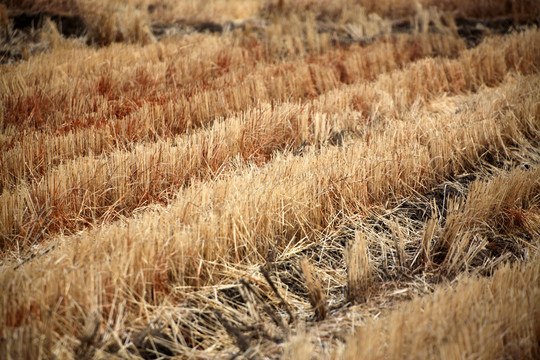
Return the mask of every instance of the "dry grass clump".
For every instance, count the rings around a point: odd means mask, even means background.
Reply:
[[[196,180],[216,178],[230,167],[231,163],[239,159],[259,164],[267,162],[276,151],[291,149],[303,139],[312,142],[323,142],[330,132],[319,133],[315,130],[316,122],[326,118],[298,106],[285,105],[273,109],[267,105],[219,123],[208,129],[191,135],[149,144],[141,144],[128,151],[114,151],[104,156],[82,156],[72,161],[54,168],[45,174],[38,183],[23,183],[11,191],[5,191],[2,197],[6,204],[6,215],[14,214],[26,204],[37,211],[34,222],[43,216],[51,220],[47,228],[39,227],[41,232],[62,229],[77,228],[77,223],[84,224],[92,220],[115,218],[129,213],[152,202],[166,201],[170,196],[169,192],[179,186],[188,185]],[[24,238],[29,239],[35,235],[30,232],[20,233],[27,226],[22,223],[17,232]],[[55,212],[43,213],[38,209],[53,208]],[[19,246],[24,246],[25,241],[18,241]],[[6,221],[5,230],[10,225]],[[329,131],[334,127],[329,124]],[[337,116],[334,121],[339,124]]]
[[[410,62],[428,55],[453,56],[465,47],[459,38],[448,38],[444,40],[439,36],[403,37],[366,48],[355,47],[349,50],[335,50],[311,58],[311,64],[305,63],[303,58],[277,64],[273,63],[274,58],[268,58],[270,64],[260,61],[267,58],[267,46],[260,42],[235,46],[234,39],[221,40],[209,38],[201,39],[201,43],[194,46],[193,40],[182,42],[180,48],[170,45],[166,47],[156,45],[147,49],[122,46],[104,50],[92,55],[92,65],[59,63],[58,67],[82,80],[78,87],[59,88],[61,84],[60,80],[67,75],[54,68],[43,66],[50,56],[20,67],[21,76],[12,75],[6,77],[5,90],[14,95],[4,98],[5,106],[3,124],[57,130],[60,126],[65,132],[76,126],[104,125],[102,117],[125,118],[146,102],[170,117],[167,112],[176,111],[186,120],[179,123],[178,119],[165,118],[165,124],[182,130],[209,122],[213,118],[254,105],[253,97],[258,101],[265,101],[308,98],[336,87],[341,82],[350,82],[373,78],[382,72],[399,68]],[[80,93],[88,93],[92,101],[72,104],[67,99]],[[66,113],[63,117],[51,110],[53,104]],[[151,60],[155,63],[140,64],[141,58]],[[268,52],[279,51],[280,45],[275,48],[269,47]],[[180,103],[173,107],[172,98]],[[345,62],[350,55],[355,61]],[[200,56],[208,59],[201,64]],[[61,54],[71,58],[73,54]],[[35,88],[36,83],[41,85],[40,89]],[[83,118],[76,122],[74,118]]]
[[[445,220],[444,230],[440,231],[435,227],[434,232],[440,236],[440,245],[435,246],[434,252],[440,251],[447,254],[441,265],[450,274],[456,274],[467,270],[482,249],[491,242],[492,247],[502,246],[495,241],[494,234],[507,234],[522,230],[536,232],[534,221],[530,222],[528,213],[536,211],[540,184],[538,171],[530,171],[518,170],[507,175],[503,174],[497,177],[488,183],[475,182],[470,186],[468,200],[462,204],[460,200],[447,204],[450,212]]]
[[[85,7],[84,15],[87,26],[87,37],[90,42],[102,46],[108,45],[114,42],[136,43],[145,45],[154,41],[153,36],[149,27],[148,13],[143,10],[134,9],[133,6],[126,5],[119,3],[106,3],[97,5],[92,8],[88,6]]]
[[[247,160],[268,160],[274,151],[297,146],[301,141],[316,142],[324,141],[341,129],[354,128],[354,124],[335,117],[330,118],[336,124],[329,123],[326,117],[304,111],[301,107],[283,108],[283,115],[273,116],[269,109],[266,117],[251,115],[259,121],[267,118],[268,125],[263,122],[233,126],[233,121],[227,128],[228,132],[216,136],[214,129],[185,139],[186,149],[199,149],[198,154],[190,154],[173,142],[154,146],[141,146],[126,154],[123,150],[101,158],[87,157],[48,171],[39,183],[26,185],[22,183],[15,189],[2,194],[5,211],[2,226],[6,240],[11,239],[11,246],[26,247],[51,231],[75,229],[93,219],[109,219],[128,214],[151,201],[164,201],[168,196],[168,190],[176,186],[189,183],[194,179],[219,174],[228,163],[238,155]],[[418,69],[425,73],[438,69],[430,60],[394,76],[417,78]],[[445,72],[436,77],[431,76],[431,82],[420,84],[409,81],[408,86],[416,88],[418,94],[422,94],[422,85],[430,89],[440,89],[440,83],[435,83],[438,78],[448,83]],[[469,75],[486,80],[492,76],[495,82],[501,74],[484,67],[482,72]],[[402,103],[411,103],[416,99],[406,95],[407,91],[400,91],[393,96],[401,96],[394,101],[394,105]],[[530,36],[523,41],[520,36],[514,43],[524,46],[534,46],[534,37]],[[472,55],[464,54],[464,63],[469,64],[475,60],[474,52],[481,51],[482,47],[472,51]],[[536,61],[530,58],[531,62],[523,61],[519,65],[527,73]],[[377,81],[377,88],[383,88],[392,82],[386,76]],[[509,46],[508,54],[513,58],[522,51],[519,47]],[[361,89],[365,97],[373,97],[373,91],[364,85]],[[460,85],[474,87],[475,81],[471,79]],[[357,93],[352,99],[354,108],[361,97]],[[54,142],[49,154],[57,154]],[[503,73],[508,71],[504,62],[500,67]],[[346,110],[349,105],[345,103],[332,112],[340,108]],[[51,208],[55,211],[44,212],[44,208]],[[267,129],[256,133],[255,128]],[[436,159],[442,166],[445,160]],[[461,65],[456,59],[450,66],[456,63]],[[205,143],[209,139],[208,145],[196,145]],[[371,109],[361,110],[373,113]],[[380,106],[373,102],[372,107]],[[291,117],[292,111],[298,114]],[[19,210],[25,208],[29,209],[24,212]],[[244,135],[251,133],[249,139]],[[17,160],[12,165],[18,166]]]
[[[310,303],[314,310],[317,320],[323,320],[327,317],[328,307],[326,297],[323,289],[321,286],[320,280],[315,277],[313,268],[305,257],[301,262],[301,268],[306,282],[306,286],[308,290],[308,296]]]
[[[234,279],[241,270],[262,262],[271,249],[280,254],[296,243],[316,239],[333,225],[328,220],[345,215],[366,214],[368,209],[393,199],[409,196],[432,186],[459,169],[463,171],[471,164],[481,161],[482,153],[512,154],[499,139],[505,138],[505,129],[518,129],[522,119],[537,119],[536,107],[517,107],[518,104],[533,104],[538,94],[534,89],[538,81],[536,76],[508,83],[504,89],[486,90],[470,101],[504,106],[486,107],[481,103],[457,116],[448,114],[443,118],[433,118],[426,114],[417,118],[417,128],[405,123],[398,131],[392,129],[371,135],[369,142],[362,138],[345,148],[325,148],[301,157],[288,156],[277,158],[265,168],[239,167],[239,173],[224,176],[214,182],[195,184],[183,190],[171,206],[126,222],[108,226],[55,242],[56,247],[44,256],[39,256],[17,269],[9,265],[2,273],[2,288],[9,289],[2,301],[4,325],[12,327],[20,326],[31,312],[42,318],[47,317],[45,309],[54,305],[59,297],[69,297],[70,302],[61,302],[50,321],[60,327],[65,318],[80,319],[80,309],[100,309],[127,327],[136,326],[137,318],[156,305],[184,298],[187,287],[201,288],[207,285],[225,283]],[[520,204],[536,207],[537,170],[513,182],[503,182],[510,185],[526,180],[533,185],[517,195],[524,198]],[[454,149],[430,149],[429,145],[440,141],[441,131],[451,140],[445,145]],[[481,153],[464,151],[473,146],[484,146]],[[405,237],[403,243],[406,257],[409,248]],[[439,165],[431,160],[440,157],[445,160]],[[447,163],[457,164],[452,169],[441,165]],[[395,241],[391,238],[390,249],[395,249]],[[383,166],[394,162],[401,166]],[[396,152],[389,157],[388,148]],[[372,242],[367,246],[379,246]],[[397,250],[388,250],[387,255]]]
[[[45,137],[44,147],[38,147],[19,145],[3,153],[7,172],[3,174],[4,184],[9,185],[13,176],[32,175],[35,180],[42,179],[37,186],[21,183],[18,187],[3,194],[3,201],[10,204],[3,227],[6,238],[16,236],[26,239],[33,238],[35,234],[21,233],[22,228],[33,229],[26,224],[36,223],[44,215],[53,219],[47,228],[70,230],[95,218],[114,218],[119,214],[127,214],[151,200],[165,199],[169,188],[189,182],[203,173],[212,174],[240,153],[246,159],[268,159],[274,151],[298,146],[300,141],[317,142],[324,141],[344,129],[354,129],[355,124],[338,117],[330,117],[334,124],[328,122],[327,117],[303,111],[300,105],[293,111],[306,114],[290,117],[277,115],[274,119],[282,119],[283,123],[268,126],[278,126],[291,133],[283,137],[277,137],[282,131],[275,132],[276,137],[272,140],[269,135],[276,130],[265,131],[246,138],[242,129],[231,125],[231,134],[222,138],[237,139],[229,145],[219,144],[219,149],[213,150],[219,158],[206,159],[207,155],[186,156],[189,166],[175,154],[182,149],[173,144],[155,147],[142,147],[134,152],[146,154],[149,164],[140,163],[141,156],[133,153],[132,160],[126,162],[126,155],[114,155],[93,159],[91,154],[99,154],[113,147],[145,135],[132,135],[133,131],[155,132],[164,130],[161,108],[151,107],[150,114],[146,107],[126,116],[112,127],[105,127],[105,131],[113,134],[87,143],[84,136],[89,130],[76,135]],[[477,53],[483,52],[490,56],[493,43],[465,53],[461,58],[447,62],[443,60],[422,62],[406,71],[382,77],[374,87],[362,84],[357,92],[354,88],[345,88],[339,96],[323,97],[314,103],[325,112],[334,113],[339,110],[348,112],[361,110],[361,114],[372,113],[380,106],[378,100],[381,91],[392,93],[390,86],[397,81],[408,84],[407,90],[394,93],[394,106],[399,105],[398,109],[419,99],[412,94],[419,95],[444,91],[460,92],[470,88],[474,89],[478,79],[496,84],[516,63],[524,73],[531,72],[538,60],[528,54],[526,49],[535,49],[537,37],[533,32],[508,40],[506,61],[501,63],[492,56],[488,67],[477,67]],[[286,74],[281,78],[269,77],[268,89],[276,89],[280,83],[279,92],[261,89],[261,82],[251,83],[262,91],[255,99],[271,100],[291,92],[299,94],[302,82],[302,71],[298,69],[297,84],[280,84]],[[347,75],[343,80],[347,82],[370,75],[375,68],[353,56],[338,68]],[[57,168],[49,159],[54,159],[64,147],[67,157],[87,154],[91,156]],[[231,102],[224,99],[220,101],[213,100],[214,110],[209,109],[207,92],[202,99],[207,106],[199,105],[196,109],[215,113],[221,104],[230,108]],[[210,91],[218,96],[238,98],[237,87],[224,92]],[[331,85],[317,85],[319,79],[313,78],[311,86],[322,90],[336,86],[335,74]],[[31,209],[29,213],[14,215],[24,204]],[[39,209],[53,205],[55,214],[44,213]],[[419,83],[415,80],[430,73],[430,82]],[[374,63],[384,63],[383,56],[375,55]],[[79,176],[83,167],[92,180]],[[248,129],[266,126],[262,123],[248,125]],[[475,73],[465,70],[469,67],[483,69]],[[317,71],[323,77],[323,66],[318,66]],[[315,67],[305,68],[314,76]],[[335,106],[335,98],[346,100]],[[186,175],[180,177],[177,170],[182,169]],[[165,157],[177,159],[172,162],[164,161]],[[253,97],[254,91],[245,91],[247,100],[249,92]],[[197,136],[203,139],[209,131]],[[431,42],[425,42],[429,52]],[[44,118],[39,123],[51,123]],[[74,194],[70,189],[82,189]],[[144,77],[144,82],[155,81]],[[397,43],[400,48],[407,43]],[[385,53],[395,48],[387,47]],[[210,170],[198,170],[201,166]],[[210,140],[218,144],[221,140]],[[331,99],[332,106],[326,102]],[[118,139],[111,138],[114,133]],[[404,55],[404,61],[410,57]],[[455,78],[456,74],[465,74]]]
[[[502,172],[486,181],[478,180],[468,184],[464,194],[458,190],[459,182],[446,184],[440,189],[415,205],[408,200],[383,214],[376,214],[361,226],[362,236],[368,238],[368,246],[372,252],[381,255],[371,262],[371,266],[377,269],[380,276],[407,274],[414,274],[422,271],[451,279],[460,273],[480,271],[486,273],[495,268],[499,262],[513,258],[522,260],[535,253],[538,245],[535,240],[529,241],[538,236],[536,213],[538,209],[538,170],[515,169],[508,172]]]
[[[505,266],[499,269],[489,278],[461,278],[457,285],[451,288],[443,287],[424,298],[417,298],[382,317],[357,328],[354,335],[348,340],[345,352],[335,358],[356,359],[360,357],[367,359],[402,358],[429,359],[437,358],[448,359],[471,357],[482,359],[498,359],[509,358],[533,359],[539,356],[539,335],[540,313],[537,305],[540,301],[539,275],[540,271],[538,259],[534,259],[530,264],[515,266]]]
[[[346,253],[347,279],[347,298],[349,302],[364,301],[367,299],[367,293],[371,284],[372,271],[370,262],[368,249],[365,234],[356,232],[354,241],[350,246]]]
[[[346,0],[342,0],[331,2],[316,0],[286,1],[288,0],[271,0],[264,3],[261,9],[261,13],[263,17],[277,18],[294,14],[298,16],[313,16],[320,20],[339,22],[343,23],[352,19],[352,14],[356,11],[358,15],[362,15],[364,8],[356,1]]]
[[[147,6],[152,18],[161,23],[167,23],[174,22],[182,24],[197,24],[212,23],[223,24],[229,21],[237,21],[254,18],[257,14],[261,3],[257,1],[235,0],[221,0],[199,1],[172,1],[168,1],[154,2]]]
[[[514,21],[522,21],[525,1],[497,4],[432,2],[282,1],[158,1],[92,2],[80,0],[72,10],[83,12],[92,46],[62,37],[53,20],[43,20],[44,28],[35,32],[50,53],[30,56],[25,63],[0,65],[0,101],[0,358],[110,358],[151,359],[167,357],[211,358],[328,358],[364,355],[376,358],[492,356],[537,357],[538,353],[537,274],[540,220],[540,113],[540,32],[534,27],[502,36]],[[9,3],[6,15],[26,8],[67,7],[70,2]],[[452,18],[456,16],[483,16],[483,20]]]
[[[139,199],[130,205],[124,199],[122,192],[118,192],[120,197],[115,197],[111,191],[106,198],[95,193],[90,197],[102,199],[100,204],[93,201],[89,203],[83,199],[76,201],[65,201],[68,189],[91,187],[89,182],[77,177],[73,178],[69,173],[81,173],[76,162],[70,166],[72,170],[59,169],[60,173],[55,170],[58,163],[58,156],[62,156],[65,160],[77,156],[107,154],[114,146],[123,146],[130,141],[184,132],[195,125],[189,125],[190,121],[201,125],[215,116],[228,113],[232,110],[239,110],[261,101],[273,101],[292,93],[301,98],[338,86],[337,74],[326,74],[322,65],[317,66],[313,64],[295,69],[294,77],[289,73],[280,72],[278,77],[272,76],[274,67],[261,69],[262,79],[256,73],[241,81],[237,86],[219,91],[212,89],[202,94],[184,98],[182,102],[170,100],[164,105],[144,105],[134,112],[130,113],[133,102],[128,100],[127,109],[116,100],[116,89],[130,89],[134,84],[123,79],[124,84],[112,84],[110,79],[100,80],[98,89],[105,86],[108,90],[103,90],[109,99],[104,98],[98,93],[97,102],[103,102],[96,113],[89,118],[87,114],[83,115],[86,105],[77,106],[62,95],[63,101],[71,112],[70,118],[79,114],[88,118],[87,125],[80,123],[80,118],[76,118],[72,124],[60,123],[64,118],[48,113],[47,109],[53,104],[50,97],[45,98],[43,93],[35,101],[41,104],[44,99],[48,105],[41,111],[36,105],[27,108],[29,117],[24,117],[25,110],[20,98],[6,97],[5,101],[9,107],[4,114],[4,121],[12,135],[12,139],[16,140],[15,144],[9,142],[7,137],[5,142],[7,149],[3,155],[3,160],[6,165],[5,171],[2,175],[3,186],[11,187],[20,182],[22,187],[14,191],[20,193],[29,193],[35,209],[42,208],[41,199],[47,190],[27,190],[29,185],[22,185],[23,181],[30,176],[35,180],[54,174],[54,179],[62,173],[68,173],[60,177],[77,179],[79,186],[68,180],[65,186],[58,182],[53,186],[54,190],[45,182],[41,182],[40,189],[50,189],[57,195],[47,198],[54,203],[60,218],[76,212],[84,224],[87,211],[80,207],[83,202],[91,209],[92,218],[101,214],[108,214],[112,206],[122,207],[125,211],[142,205],[146,201],[135,194],[129,195],[127,199]],[[326,123],[325,117],[315,116],[308,111],[305,116],[295,117],[288,126],[293,133],[285,139],[267,139],[251,136],[250,140],[254,145],[239,145],[256,148],[266,142],[264,153],[267,158],[275,150],[287,148],[298,145],[298,138],[302,141],[323,141],[331,136],[334,131],[340,131],[349,126],[336,117],[336,125]],[[350,82],[363,77],[371,77],[381,69],[369,64],[387,62],[382,54],[408,47],[406,39],[381,48],[381,52],[368,57],[368,64],[352,61],[345,64],[338,64],[335,72],[342,72],[342,81]],[[18,119],[33,122],[39,130],[44,126],[54,128],[60,135],[46,135],[36,131],[35,136],[43,141],[43,147],[37,148],[27,141],[28,137],[20,139],[20,134],[14,131],[20,124]],[[136,67],[135,78],[138,82],[137,86],[150,83],[161,87],[165,85],[158,79],[150,77],[149,72]],[[165,186],[159,184],[151,193],[143,192],[152,198],[166,191],[166,187],[184,183],[188,178],[173,182],[163,179],[163,181],[152,177],[155,183],[170,184]],[[412,60],[416,56],[404,53],[401,59],[393,59],[389,66],[395,67]],[[97,123],[91,118],[108,119],[111,111],[121,118],[111,124]],[[240,52],[229,57],[227,61],[232,67],[245,52]],[[197,109],[197,118],[190,120],[185,111],[190,108]],[[434,51],[429,37],[422,42],[429,52]],[[89,158],[82,162],[92,162],[91,167],[105,169],[96,161]],[[73,216],[68,222],[53,216],[61,224],[80,222]],[[159,164],[143,167],[159,174]],[[92,182],[99,181],[107,190],[109,181],[101,181],[99,175]],[[176,123],[178,117],[188,118],[186,124]],[[305,129],[311,122],[313,135],[308,135]],[[84,91],[79,87],[74,89],[70,97]],[[12,229],[16,233],[20,233],[20,228],[26,221],[22,219],[23,223]],[[321,62],[331,62],[331,56],[323,56]],[[302,74],[311,73],[312,79],[306,81]],[[72,209],[68,211],[61,203],[67,202]],[[362,49],[355,49],[353,53],[369,53]],[[178,69],[186,76],[194,76],[183,69]],[[238,153],[232,152],[224,158],[232,158]],[[122,168],[134,170],[133,166],[140,168],[137,164]],[[170,170],[161,172],[163,175],[172,174]],[[49,120],[51,115],[58,119],[54,121]],[[96,134],[89,140],[88,133]],[[220,52],[216,51],[218,59],[222,56]],[[452,52],[453,46],[444,51]],[[203,104],[194,107],[193,102]],[[224,165],[226,161],[221,161],[218,166]],[[194,81],[193,88],[200,83]],[[107,105],[112,105],[114,109],[108,109]],[[22,92],[33,91],[25,88]],[[95,170],[84,173],[94,174]],[[434,47],[438,46],[434,37]],[[130,93],[124,91],[124,97]],[[10,86],[15,89],[16,83]],[[152,157],[158,161],[160,157]],[[122,178],[120,174],[114,178]],[[114,165],[111,170],[119,167]],[[133,97],[141,95],[134,93]],[[109,165],[115,163],[108,161]],[[152,93],[147,97],[153,97]],[[334,113],[339,109],[333,109]],[[105,156],[101,162],[105,161]],[[212,103],[213,107],[208,106]]]

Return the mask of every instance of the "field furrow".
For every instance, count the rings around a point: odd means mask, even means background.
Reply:
[[[503,57],[494,54],[495,43],[488,43],[465,53],[456,60],[426,60],[418,62],[401,71],[382,76],[373,82],[347,86],[309,102],[285,106],[261,107],[256,111],[231,120],[227,119],[221,124],[190,136],[135,147],[130,151],[117,151],[97,157],[86,156],[53,168],[33,182],[23,182],[12,190],[5,190],[0,197],[0,206],[6,210],[1,224],[3,239],[24,247],[49,232],[72,231],[82,225],[130,214],[136,209],[154,202],[167,202],[171,190],[195,180],[220,173],[230,162],[238,157],[248,161],[265,162],[282,149],[294,150],[303,142],[314,144],[341,139],[347,130],[357,134],[373,118],[405,108],[422,99],[444,94],[459,94],[476,89],[478,83],[497,84],[511,71],[531,72],[540,62],[535,48],[540,47],[538,34],[533,32],[508,38],[502,45]],[[48,221],[48,225],[37,228],[29,225]],[[391,103],[383,103],[385,96],[391,98]],[[397,90],[394,84],[402,84]],[[23,160],[15,164],[26,164]],[[321,109],[322,113],[310,108]],[[474,72],[467,69],[481,69]],[[23,208],[30,209],[22,213]]]
[[[113,298],[124,297],[122,315],[112,308],[108,310],[109,316],[141,317],[144,307],[183,298],[187,288],[197,289],[232,282],[242,269],[255,267],[273,253],[280,257],[292,256],[288,251],[320,241],[336,224],[354,226],[350,219],[369,217],[373,210],[382,209],[390,202],[428,192],[445,179],[474,171],[486,161],[511,161],[534,169],[513,172],[518,176],[513,184],[504,180],[495,187],[508,186],[514,190],[500,190],[501,200],[494,200],[502,220],[511,214],[530,219],[535,225],[538,218],[527,215],[538,210],[538,152],[525,153],[512,150],[517,146],[525,148],[538,139],[538,76],[513,76],[496,89],[487,88],[467,98],[459,112],[433,113],[428,107],[412,108],[391,126],[374,127],[345,146],[314,149],[301,156],[279,156],[263,169],[240,164],[237,171],[208,182],[195,183],[180,192],[171,205],[123,222],[84,232],[71,238],[58,238],[48,253],[31,260],[21,268],[4,271],[2,282],[10,295],[3,298],[5,326],[18,326],[17,314],[35,311],[44,316],[43,311],[31,304],[39,303],[45,309],[50,306],[44,299],[56,302],[69,288],[70,304],[59,305],[58,312],[77,318],[74,307],[90,309],[104,295],[118,306]],[[438,263],[443,274],[452,274],[478,257],[474,252],[462,257],[464,242],[483,241],[458,236],[465,228],[458,215],[454,215],[455,230],[449,223],[451,216],[435,233],[440,233],[440,251],[448,254],[442,259],[424,249],[424,261]],[[462,214],[478,233],[477,223],[489,229],[500,223],[490,204],[480,208],[470,198]],[[495,194],[479,182],[475,189],[480,194]],[[52,316],[48,321],[54,323],[64,318]],[[17,292],[18,288],[26,288],[33,294]],[[406,250],[407,240],[405,231],[402,246]],[[56,287],[45,286],[55,279]],[[518,217],[511,224],[519,227]],[[534,249],[535,241],[527,245]],[[404,257],[401,266],[406,267]]]
[[[210,124],[217,119],[246,110],[261,103],[279,103],[285,101],[305,101],[338,87],[343,83],[359,82],[372,79],[382,72],[397,69],[412,61],[431,55],[454,56],[465,45],[459,38],[446,38],[438,35],[400,37],[366,47],[332,50],[327,54],[311,56],[306,64],[304,57],[277,64],[260,62],[266,49],[262,43],[239,46],[234,45],[234,39],[224,43],[187,44],[180,51],[156,46],[137,55],[125,46],[113,52],[108,50],[92,63],[105,62],[100,68],[64,69],[66,64],[58,64],[39,80],[17,77],[7,84],[4,91],[14,93],[4,99],[3,125],[4,129],[2,164],[6,164],[0,178],[2,187],[11,186],[21,179],[41,174],[62,159],[70,159],[90,153],[99,154],[139,142],[171,137]],[[62,89],[59,74],[67,72],[79,79],[88,79],[74,88]],[[94,134],[92,141],[80,141],[90,132]],[[117,52],[130,54],[124,60],[116,56]],[[141,66],[141,56],[152,64]],[[40,141],[43,147],[35,148],[36,140]],[[43,67],[39,60],[34,67]],[[207,59],[201,65],[199,58]],[[27,73],[35,73],[31,67]]]

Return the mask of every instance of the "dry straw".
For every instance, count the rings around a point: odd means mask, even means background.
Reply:
[[[369,294],[369,288],[372,282],[372,271],[369,258],[369,253],[367,244],[366,235],[357,231],[354,240],[347,250],[346,252],[347,280],[347,299],[351,302],[359,302],[366,301]]]
[[[538,350],[538,261],[540,175],[538,167],[540,34],[535,28],[503,36],[488,36],[472,50],[458,34],[461,24],[438,10],[451,9],[465,16],[496,17],[508,10],[484,3],[440,3],[436,11],[430,2],[404,1],[390,14],[391,1],[366,2],[362,11],[354,1],[246,2],[146,2],[109,4],[77,2],[72,12],[85,10],[93,41],[109,47],[93,48],[63,40],[50,22],[41,34],[52,45],[50,53],[31,57],[24,63],[1,66],[0,94],[0,238],[2,249],[0,280],[0,355],[9,358],[149,358],[178,355],[184,357],[354,358],[359,355],[372,358],[538,357]],[[148,25],[157,19],[186,29],[208,20],[252,17],[257,11],[260,22],[233,22],[242,25],[221,34],[183,34],[154,43]],[[72,2],[20,2],[21,7],[50,11]],[[522,1],[513,2],[510,16],[525,18]],[[411,27],[409,34],[391,34],[400,23]],[[190,19],[174,18],[180,9]]]

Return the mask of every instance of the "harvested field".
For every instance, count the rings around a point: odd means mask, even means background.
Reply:
[[[6,1],[0,7],[0,359],[263,359],[379,359],[412,358],[537,359],[540,355],[540,107],[540,4],[534,1],[383,1],[252,0]]]

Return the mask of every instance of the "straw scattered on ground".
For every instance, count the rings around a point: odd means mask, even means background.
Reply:
[[[539,5],[525,0],[494,6],[491,2],[405,1],[291,1],[137,1],[109,2],[76,0],[68,1],[8,1],[0,5],[0,253],[0,359],[283,358],[287,359],[424,358],[534,359],[540,355],[539,269],[540,201],[540,60]]]

